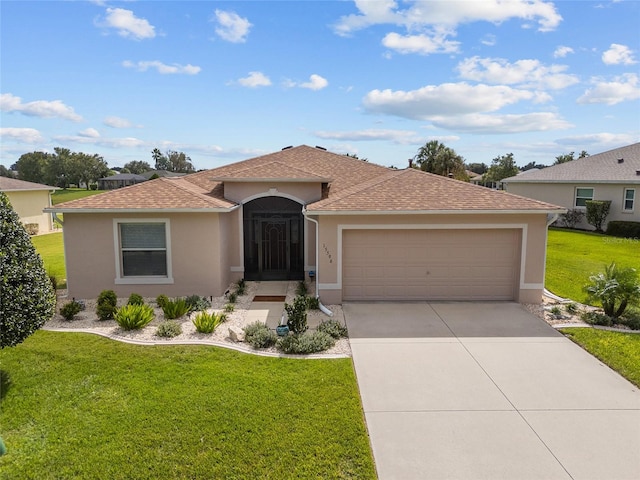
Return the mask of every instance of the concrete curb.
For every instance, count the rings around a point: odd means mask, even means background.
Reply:
[[[56,328],[44,327],[41,330],[56,332],[79,333],[84,333],[96,335],[116,341],[136,345],[151,346],[174,345],[204,345],[220,347],[248,354],[266,357],[278,358],[301,359],[313,360],[322,359],[330,359],[351,358],[351,356],[344,354],[325,354],[295,355],[279,353],[259,351],[247,346],[228,344],[230,343],[202,340],[173,340],[151,341],[137,340],[125,338],[115,335],[96,330],[90,329]]]

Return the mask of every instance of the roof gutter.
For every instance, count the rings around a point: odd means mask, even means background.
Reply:
[[[373,210],[369,211],[353,210],[320,210],[308,212],[314,215],[339,215],[343,216],[364,215],[417,215],[421,214],[438,215],[457,215],[480,214],[520,214],[565,213],[566,209],[559,207],[551,208],[531,210],[421,210],[399,211],[379,211]]]
[[[142,209],[128,208],[111,208],[107,209],[95,208],[58,208],[54,207],[46,208],[43,211],[47,213],[115,213],[121,214],[126,213],[181,213],[226,213],[231,212],[239,208],[241,205],[236,205],[232,207],[226,208],[215,207],[198,209],[194,208],[168,209],[152,209],[146,208]]]

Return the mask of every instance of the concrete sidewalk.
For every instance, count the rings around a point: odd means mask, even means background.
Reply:
[[[640,478],[640,394],[637,388],[516,303],[447,303],[381,304],[347,304],[343,306],[349,331],[354,363],[377,469],[380,479],[611,479],[630,480]]]

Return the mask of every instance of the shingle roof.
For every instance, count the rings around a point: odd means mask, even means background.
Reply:
[[[640,172],[640,142],[631,145],[597,154],[539,170],[530,172],[525,175],[517,175],[503,180],[504,183],[518,183],[522,182],[529,183],[595,183],[640,183],[640,175],[636,172]],[[620,158],[624,161],[619,162]]]
[[[330,182],[321,200],[305,207],[311,212],[414,212],[435,211],[448,212],[471,211],[557,211],[561,207],[422,172],[414,169],[394,170],[357,159],[306,146],[299,146],[214,169],[176,178],[162,178],[57,205],[51,211],[139,211],[143,210],[176,211],[227,211],[237,205],[224,198],[223,181],[260,181],[286,179],[297,181]]]
[[[57,190],[58,188],[52,186],[31,182],[15,179],[6,177],[0,177],[0,191],[17,191],[50,190]]]
[[[538,211],[561,210],[561,208],[551,204],[451,179],[413,169],[394,171],[343,191],[338,194],[311,204],[307,207],[310,212],[383,212],[434,212],[469,211],[473,212],[510,211]]]
[[[122,173],[110,176],[101,178],[98,180],[105,181],[119,181],[128,180],[145,181],[148,179],[141,175],[134,174],[128,173]]]

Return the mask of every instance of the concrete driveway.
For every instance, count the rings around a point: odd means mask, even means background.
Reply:
[[[640,393],[637,388],[517,304],[501,303],[355,303],[343,305],[357,378],[379,479],[545,479],[605,479],[640,480]]]

